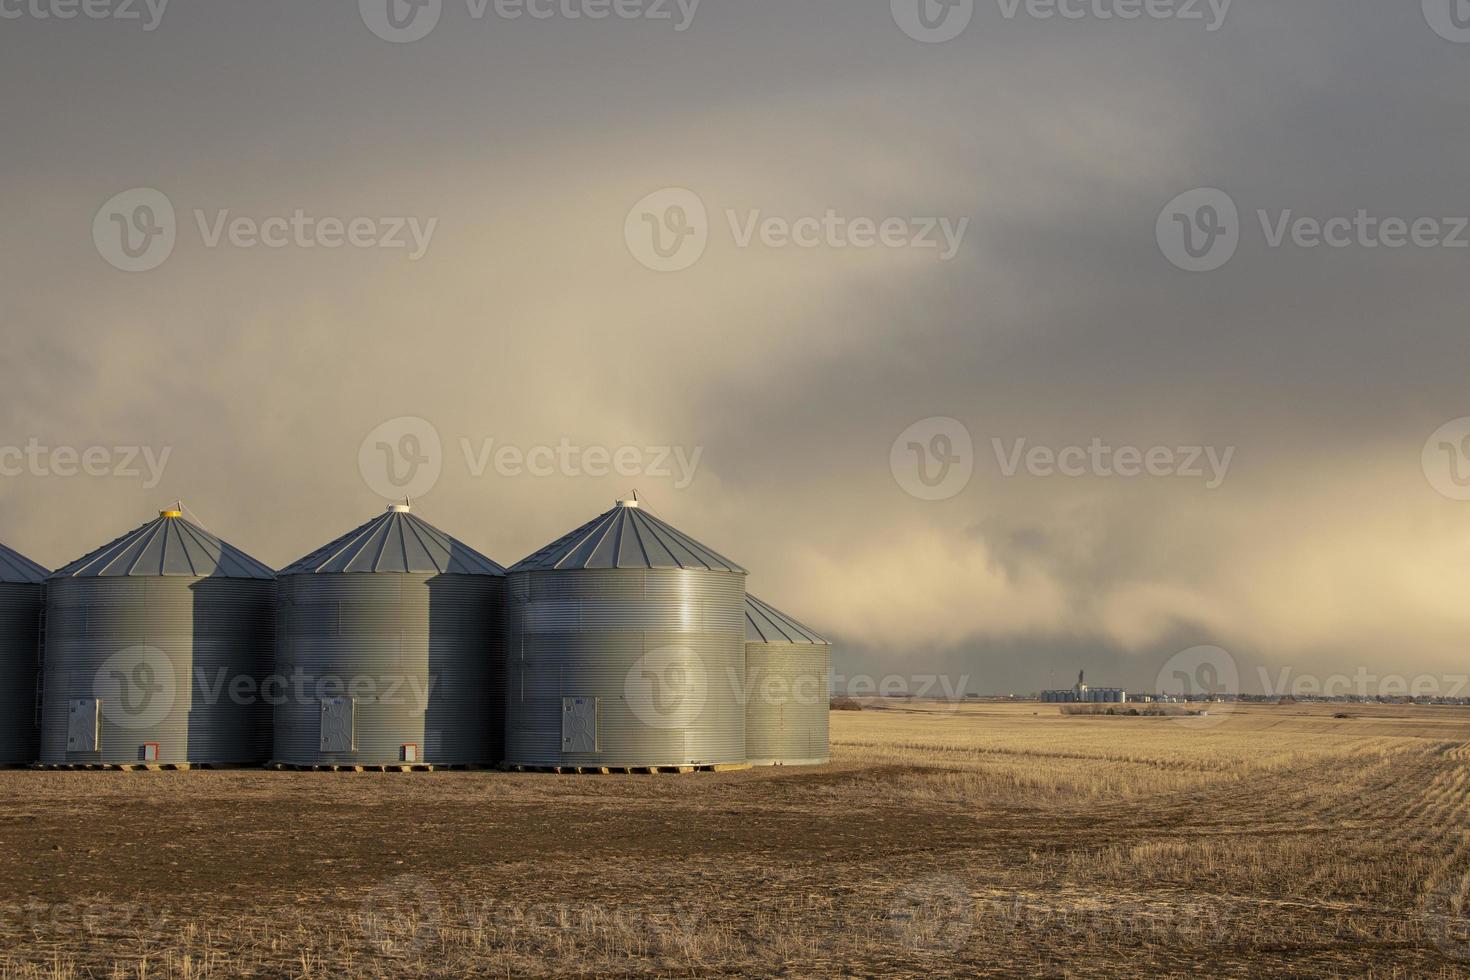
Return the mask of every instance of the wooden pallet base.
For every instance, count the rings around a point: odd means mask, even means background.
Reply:
[[[365,772],[382,773],[483,771],[494,767],[481,765],[412,763],[396,764],[298,764],[279,762],[271,762],[265,768],[276,771],[311,772],[341,772],[360,773]]]
[[[124,763],[22,764],[0,765],[0,769],[24,769],[44,771],[72,772],[87,771],[145,772],[207,770],[246,770],[262,768],[273,771],[351,773],[387,773],[484,771],[496,768],[507,772],[567,775],[632,775],[687,774],[698,772],[732,772],[752,769],[749,764],[729,764],[641,767],[613,766],[531,766],[504,764],[497,766],[458,764],[299,764],[272,762],[262,767],[234,764],[198,763]]]
[[[86,763],[54,764],[38,763],[27,768],[45,771],[109,771],[138,772],[214,770],[218,771],[254,769],[258,766],[239,764],[197,763]]]
[[[541,773],[563,775],[605,775],[614,774],[625,775],[686,774],[698,772],[729,772],[746,770],[752,768],[745,764],[692,765],[645,767],[611,766],[536,766],[511,764],[507,763],[499,767],[504,771],[522,773]]]

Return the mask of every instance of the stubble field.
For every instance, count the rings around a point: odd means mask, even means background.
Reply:
[[[1321,706],[1242,707],[1200,719],[1063,716],[1054,705],[892,705],[833,714],[833,763],[830,767],[674,776],[558,776],[492,773],[385,774],[0,772],[0,977],[453,976],[598,975],[1235,975],[1470,977],[1470,709],[1354,706],[1346,719]]]

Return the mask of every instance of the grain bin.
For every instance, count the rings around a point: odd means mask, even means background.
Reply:
[[[830,644],[818,634],[752,595],[745,598],[746,633],[747,753],[751,765],[817,765],[829,762]]]
[[[46,569],[0,544],[0,766],[34,763],[38,757],[38,714],[39,628],[44,607],[44,580],[49,573]]]
[[[275,578],[271,569],[184,518],[180,510],[166,510],[153,521],[56,572],[47,582],[47,630],[43,676],[42,762],[49,764],[131,763],[260,764],[269,756],[271,714],[260,689],[272,666]]]
[[[742,764],[745,760],[744,653],[744,570],[651,514],[634,500],[623,502],[511,568],[507,606],[508,636],[507,763],[534,767],[656,767]]]
[[[504,568],[412,514],[407,505],[397,506],[280,572],[277,667],[286,686],[275,707],[276,761],[293,765],[499,764],[504,754]]]

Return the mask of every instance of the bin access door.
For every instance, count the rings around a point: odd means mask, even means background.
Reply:
[[[598,740],[599,699],[584,697],[563,697],[562,753],[594,753],[599,751]]]
[[[100,748],[100,699],[73,699],[69,706],[67,752],[88,753],[97,752]]]
[[[320,751],[324,753],[345,753],[357,751],[355,716],[355,698],[326,698],[321,702],[320,725]]]

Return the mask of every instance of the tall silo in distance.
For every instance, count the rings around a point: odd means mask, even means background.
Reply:
[[[508,587],[507,764],[528,767],[646,768],[742,765],[745,760],[744,569],[651,514],[635,500],[623,502],[512,567]]]
[[[275,762],[291,765],[494,765],[502,761],[504,748],[504,568],[412,514],[408,505],[394,505],[381,515],[279,572],[277,668],[285,685],[275,704]]]
[[[44,582],[49,570],[0,544],[0,765],[21,765],[36,762],[39,752],[37,702],[40,656],[39,629],[44,603]]]
[[[267,566],[184,518],[180,510],[166,510],[155,520],[54,573],[47,581],[47,631],[44,657],[41,761],[46,764],[141,763],[259,765],[269,756],[271,712],[260,691],[273,661],[275,575]]]
[[[831,648],[829,642],[807,627],[755,597],[745,597],[746,630],[747,752],[751,765],[819,765],[830,761],[829,734]]]

